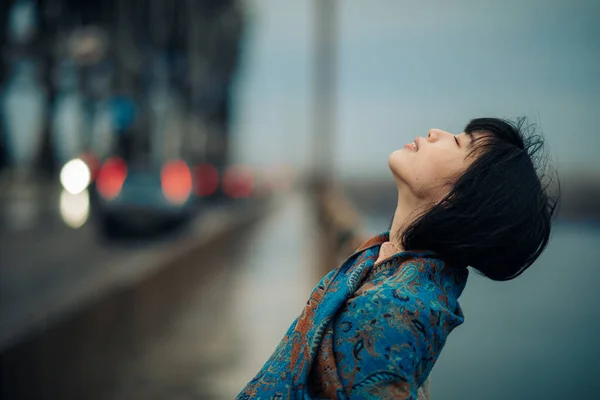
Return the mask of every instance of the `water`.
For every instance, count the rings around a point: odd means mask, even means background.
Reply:
[[[477,275],[472,271],[466,288],[460,299],[466,322],[452,333],[431,375],[432,398],[449,399],[597,399],[600,392],[600,381],[596,378],[600,368],[600,300],[600,226],[591,224],[558,222],[547,249],[533,266],[516,280],[509,282],[494,282]],[[389,224],[389,216],[371,216],[364,221],[370,233],[385,230]]]

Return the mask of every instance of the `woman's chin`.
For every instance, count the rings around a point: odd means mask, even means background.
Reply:
[[[401,166],[403,162],[403,150],[401,149],[397,150],[390,154],[388,158],[388,166],[393,175],[397,176],[398,175],[401,168]]]
[[[395,183],[399,191],[402,187],[406,188],[407,184],[406,178],[410,176],[411,166],[415,160],[410,159],[410,154],[406,153],[411,150],[404,149],[400,149],[393,152],[388,158],[388,166],[393,177]]]

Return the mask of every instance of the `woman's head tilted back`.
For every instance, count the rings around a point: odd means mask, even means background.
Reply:
[[[543,141],[541,137],[526,131],[532,129],[521,120],[517,125],[497,118],[481,118],[470,121],[463,133],[456,135],[436,129],[430,130],[426,138],[416,138],[414,142],[395,152],[389,157],[389,165],[398,187],[399,207],[407,207],[415,211],[409,224],[403,227],[400,239],[404,249],[425,249],[434,251],[449,264],[456,266],[471,266],[493,280],[507,280],[517,277],[537,259],[548,243],[551,229],[551,220],[556,209],[558,198],[549,194],[549,182],[544,182],[544,160],[542,154]]]

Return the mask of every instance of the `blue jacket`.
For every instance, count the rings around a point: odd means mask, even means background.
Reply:
[[[369,240],[341,265],[324,277],[314,289],[300,316],[295,320],[271,357],[256,376],[236,398],[241,399],[383,399],[416,399],[418,389],[427,378],[445,343],[450,332],[464,320],[458,299],[466,283],[468,271],[449,267],[432,252],[418,251],[400,252],[376,264],[381,244],[389,240],[389,233],[385,232]]]

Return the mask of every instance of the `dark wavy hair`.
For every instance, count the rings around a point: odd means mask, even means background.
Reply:
[[[496,118],[481,118],[470,121],[463,132],[473,137],[469,154],[475,159],[465,172],[455,178],[453,188],[443,199],[414,220],[404,231],[401,237],[404,249],[425,249],[434,251],[447,263],[455,267],[471,266],[492,280],[505,281],[519,276],[538,258],[547,245],[550,237],[552,219],[557,209],[559,197],[559,184],[555,174],[550,174],[543,148],[543,138],[535,132],[535,125],[527,124],[525,119],[519,119],[516,123]]]

